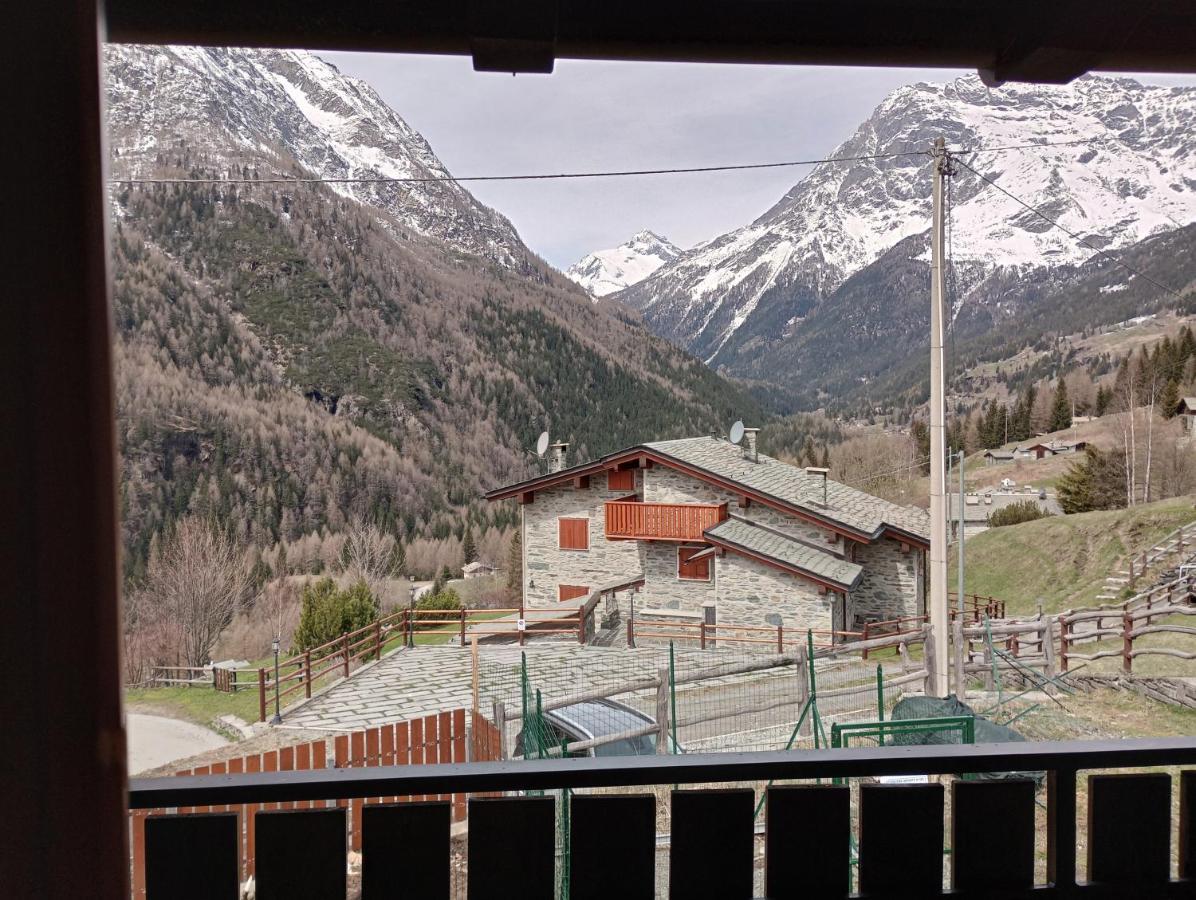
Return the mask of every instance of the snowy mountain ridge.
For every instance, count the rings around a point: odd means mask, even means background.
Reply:
[[[336,68],[308,51],[167,46],[106,45],[105,58],[110,142],[114,148],[112,174],[116,177],[145,177],[167,168],[194,165],[221,169],[239,177],[243,166],[263,177],[293,176],[338,179],[427,179],[413,182],[333,182],[329,186],[339,194],[386,212],[394,224],[512,266],[529,254],[511,223],[455,182],[423,136],[413,129],[365,82],[344,75]]]
[[[638,283],[652,274],[662,266],[678,258],[684,252],[666,239],[649,230],[642,230],[625,243],[613,248],[596,251],[584,257],[567,269],[565,275],[583,287],[594,297],[603,297]]]
[[[945,84],[920,83],[900,88],[887,97],[849,139],[829,153],[830,158],[909,154],[820,164],[755,221],[688,252],[617,295],[618,299],[643,311],[650,327],[713,364],[735,368],[735,354],[754,339],[775,340],[794,327],[836,288],[906,238],[927,231],[930,217],[930,162],[924,154],[940,134],[951,148],[973,151],[961,159],[1098,247],[1117,248],[1196,220],[1196,88],[1145,86],[1132,80],[1087,76],[1065,86],[1010,85],[988,89],[973,75]],[[952,184],[951,251],[957,267],[972,285],[995,270],[1026,271],[1045,265],[1080,263],[1093,253],[960,166]],[[1041,144],[1030,150],[985,153],[982,149]]]

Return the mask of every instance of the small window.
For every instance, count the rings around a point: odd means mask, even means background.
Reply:
[[[706,549],[698,547],[679,547],[678,552],[678,579],[687,580],[710,581],[710,556],[708,555],[696,560],[690,558]]]
[[[583,551],[588,550],[588,534],[589,518],[565,518],[558,518],[559,549],[566,550],[576,550]]]
[[[608,490],[613,491],[633,491],[635,488],[634,470],[629,469],[620,471],[612,471],[608,472]]]
[[[558,600],[561,602],[587,596],[591,592],[588,586],[560,584],[558,587]]]

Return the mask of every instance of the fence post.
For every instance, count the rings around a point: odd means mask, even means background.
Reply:
[[[1127,609],[1123,616],[1123,638],[1122,661],[1122,669],[1125,674],[1132,674],[1132,669],[1133,621],[1131,612]]]
[[[473,713],[477,715],[480,709],[479,700],[479,659],[478,636],[475,634],[471,636],[471,661]]]
[[[259,668],[258,673],[259,703],[259,721],[266,721],[266,668]]]
[[[1059,650],[1059,671],[1065,674],[1068,670],[1068,653],[1069,647],[1068,624],[1066,620],[1065,615],[1061,613],[1058,618],[1060,627]]]
[[[580,606],[578,612],[578,644],[584,646],[586,641],[586,620],[585,609],[588,600]]]
[[[807,649],[805,643],[799,641],[795,663],[798,679],[798,704],[799,715],[804,711],[809,700],[808,666]],[[807,716],[798,733],[804,736],[810,733],[812,716]]]
[[[341,643],[342,647],[343,661],[344,677],[348,678],[350,673],[349,647],[348,642],[348,633],[342,633]]]
[[[706,624],[704,620],[699,623],[700,628],[699,632],[700,642],[700,649],[706,649]]]
[[[382,647],[381,624],[380,620],[376,620],[374,624],[375,628],[375,643],[376,659],[380,660],[382,656]]]
[[[312,689],[312,684],[311,653],[309,648],[304,655],[304,671],[305,695],[307,699],[311,699]]]
[[[634,647],[633,623],[631,619],[629,618],[626,624],[626,638],[627,646],[630,648]]]
[[[708,628],[711,632],[708,641],[704,641],[703,648],[707,646],[713,647],[717,646],[716,605],[712,602],[708,601],[703,604],[703,619],[704,623],[703,634],[704,638]]]
[[[466,642],[466,613],[464,607],[460,611],[460,646],[464,649]]]
[[[866,643],[869,639],[870,623],[871,622],[865,621],[863,627],[862,642]],[[869,651],[866,646],[862,651],[862,660],[868,660],[869,656]]]
[[[1047,618],[1043,623],[1042,630],[1040,634],[1040,641],[1042,650],[1045,660],[1046,677],[1054,677],[1056,673],[1054,637],[1053,634],[1053,620]]]
[[[778,624],[777,629],[777,650],[778,654],[783,654],[783,625]]]
[[[961,700],[966,699],[966,686],[964,664],[964,645],[963,622],[959,619],[955,619],[953,641],[955,645],[954,652],[954,663],[956,696]]]
[[[659,728],[656,750],[657,754],[668,754],[669,734],[669,671],[667,667],[662,667],[658,672],[658,681],[656,701],[656,717]]]
[[[935,681],[935,674],[937,670],[936,653],[939,652],[934,643],[933,631],[927,626],[923,632],[923,659],[926,672],[926,679],[924,685],[924,692],[929,696],[934,696],[933,686]]]

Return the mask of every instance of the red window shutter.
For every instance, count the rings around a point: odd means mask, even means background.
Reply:
[[[584,597],[588,595],[590,591],[589,586],[584,586],[560,584],[558,587],[558,599],[562,602],[580,597]]]
[[[634,470],[629,469],[620,471],[612,471],[608,472],[608,490],[613,491],[631,491],[635,489],[634,480]]]
[[[558,519],[558,544],[560,549],[577,550],[588,550],[588,519],[580,518],[563,518]]]
[[[691,561],[691,557],[700,552],[704,548],[692,548],[680,547],[678,551],[678,578],[689,580],[710,580],[710,556],[695,561]]]

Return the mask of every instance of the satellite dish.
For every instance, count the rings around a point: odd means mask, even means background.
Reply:
[[[745,431],[744,423],[740,420],[736,420],[731,426],[729,432],[729,440],[734,444],[738,444],[743,438]]]
[[[538,457],[543,457],[547,450],[549,445],[549,433],[545,431],[540,434],[536,444],[536,452]]]

